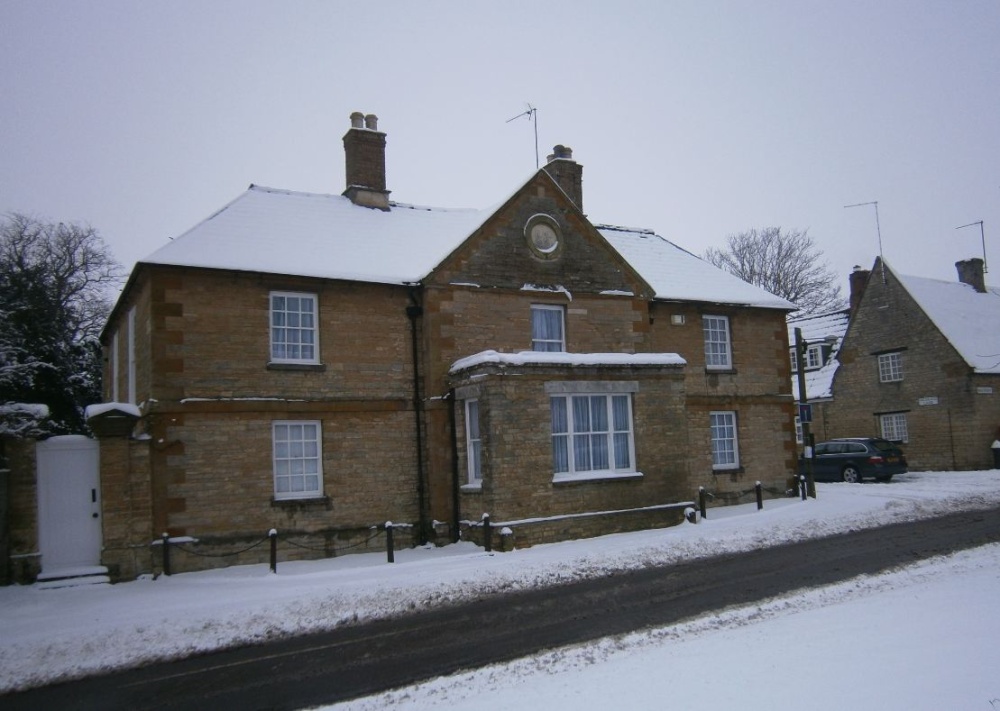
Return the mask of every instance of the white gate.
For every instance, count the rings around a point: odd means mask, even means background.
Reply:
[[[37,444],[37,456],[39,532],[42,571],[49,577],[54,573],[68,575],[86,574],[86,569],[100,566],[102,538],[100,514],[99,463],[99,442],[80,435],[70,435],[50,438]]]

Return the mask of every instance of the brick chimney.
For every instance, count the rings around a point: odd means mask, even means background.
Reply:
[[[583,208],[582,199],[582,176],[583,166],[572,159],[572,149],[562,145],[556,145],[553,149],[553,153],[547,157],[547,164],[543,169],[556,181],[582,213]]]
[[[351,127],[343,138],[345,152],[346,188],[342,194],[358,205],[385,210],[390,210],[388,195],[390,191],[386,190],[385,165],[385,156],[386,134],[377,130],[377,117],[373,114],[364,115],[358,111],[350,115]]]
[[[955,263],[958,273],[958,277],[960,282],[970,285],[979,293],[986,293],[984,265],[984,260],[979,258],[971,258],[971,259],[960,261]]]
[[[870,275],[870,270],[863,269],[861,266],[856,265],[849,277],[850,301],[850,314],[853,315],[858,309]]]

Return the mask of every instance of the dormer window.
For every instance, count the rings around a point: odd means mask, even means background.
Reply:
[[[822,366],[822,347],[819,345],[812,345],[807,348],[805,367],[808,369],[814,369]]]

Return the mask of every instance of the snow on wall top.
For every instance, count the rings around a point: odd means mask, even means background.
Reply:
[[[187,266],[395,284],[415,283],[421,280],[492,215],[492,210],[440,209],[392,203],[389,211],[357,206],[344,196],[287,191],[251,185],[248,190],[210,217],[144,259],[143,263]],[[657,299],[688,300],[794,310],[794,305],[719,269],[649,231],[603,226],[598,229],[616,251],[655,289]]]
[[[833,398],[832,387],[834,377],[839,365],[837,358],[849,321],[849,311],[842,310],[825,314],[795,319],[788,322],[788,336],[790,346],[794,348],[795,343],[794,330],[798,327],[802,332],[802,337],[806,344],[833,342],[832,350],[829,356],[819,369],[805,371],[806,393],[809,400]],[[791,379],[793,399],[799,400],[798,377],[793,371]]]
[[[968,364],[978,373],[1000,373],[1000,289],[988,286],[986,293],[979,293],[972,286],[962,283],[895,274],[901,284]]]
[[[636,354],[618,353],[581,353],[524,351],[516,353],[502,353],[492,350],[487,350],[455,361],[449,371],[453,373],[486,363],[505,365],[552,365],[586,366],[603,365],[607,366],[666,365],[686,365],[686,360],[677,353],[640,353]]]
[[[736,277],[649,231],[603,225],[597,225],[599,232],[632,266],[653,289],[657,299],[744,305],[793,311],[798,307],[790,302]]]

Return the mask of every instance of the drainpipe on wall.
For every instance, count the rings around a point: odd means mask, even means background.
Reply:
[[[420,386],[419,359],[419,348],[417,326],[417,319],[422,316],[423,310],[417,297],[417,290],[414,286],[409,289],[410,304],[406,308],[406,314],[410,322],[411,347],[413,374],[413,404],[415,420],[418,506],[418,541],[420,545],[425,545],[427,541],[428,518],[426,496],[426,488],[423,458],[424,440],[422,422],[423,407]]]
[[[447,398],[449,405],[449,421],[452,434],[451,441],[452,497],[452,509],[450,538],[452,543],[457,543],[459,539],[460,478],[458,463],[458,441],[455,391],[453,387],[449,392]]]

